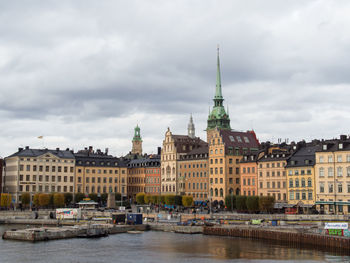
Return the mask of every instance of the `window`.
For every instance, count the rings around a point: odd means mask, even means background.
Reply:
[[[304,192],[302,192],[302,200],[306,200],[306,193]]]
[[[319,163],[323,163],[324,161],[324,160],[323,156],[319,156]]]
[[[290,192],[289,194],[289,198],[290,200],[294,200],[294,192]]]
[[[337,155],[337,162],[342,162],[342,155]]]
[[[295,187],[299,187],[299,180],[297,178],[295,181]]]
[[[333,169],[334,168],[330,167],[328,169],[328,177],[333,177],[334,173]]]
[[[320,183],[320,193],[324,193],[324,183]]]
[[[342,167],[337,167],[337,175],[338,177],[342,177],[343,171]]]
[[[329,193],[333,193],[333,183],[328,183],[328,189]]]
[[[300,193],[298,191],[296,194],[296,198],[294,199],[299,200],[300,200]]]
[[[328,161],[329,163],[333,162],[333,156],[331,155],[328,156]]]
[[[308,178],[308,187],[312,187],[312,182],[311,178]]]
[[[250,142],[248,138],[249,137],[244,137],[244,139],[245,143],[249,143]]]
[[[344,189],[342,187],[342,183],[339,183],[338,186],[338,193],[342,193],[342,189]]]
[[[304,187],[306,186],[305,181],[305,179],[303,177],[301,181],[301,186]]]
[[[325,168],[321,167],[319,169],[319,175],[320,177],[324,177],[324,169]]]
[[[312,192],[308,192],[308,200],[312,200],[313,199],[312,196]]]
[[[238,142],[242,142],[242,140],[240,136],[236,136]]]

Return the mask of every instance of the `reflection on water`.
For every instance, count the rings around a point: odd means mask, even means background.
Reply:
[[[192,235],[158,232],[146,232],[138,235],[132,234],[120,234],[98,239],[71,239],[46,242],[32,243],[0,240],[0,262],[21,262],[25,263],[30,262],[125,262],[235,262],[291,262],[295,261],[314,262],[350,262],[350,257],[332,254],[332,253],[315,250],[292,248],[276,244],[272,244],[264,242],[238,238]],[[0,226],[0,234],[7,228],[21,228],[24,226]]]

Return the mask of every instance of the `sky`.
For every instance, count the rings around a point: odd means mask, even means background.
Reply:
[[[243,131],[253,129],[260,141],[277,142],[278,138],[294,141],[337,137],[341,134],[349,135],[350,115],[350,32],[350,1],[344,0],[265,0],[236,1],[199,0],[101,1],[89,0],[35,1],[0,1],[0,158],[16,152],[19,147],[72,149],[76,151],[90,145],[97,149],[109,148],[109,153],[118,156],[125,155],[130,151],[134,128],[138,124],[141,128],[144,152],[155,153],[162,142],[168,127],[175,134],[187,134],[187,124],[192,113],[197,135],[206,140],[205,131],[209,108],[213,105],[216,76],[216,48],[219,43],[224,104],[229,110],[232,128]]]

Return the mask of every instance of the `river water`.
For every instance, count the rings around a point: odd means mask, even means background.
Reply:
[[[350,262],[350,257],[312,249],[301,249],[259,241],[238,238],[197,235],[191,235],[149,231],[141,234],[118,234],[96,239],[70,239],[45,242],[31,243],[16,241],[0,240],[0,263],[14,262],[27,263],[27,262],[44,263],[50,262],[65,263],[72,262],[81,263],[128,262],[192,262],[237,262]],[[0,230],[1,235],[5,229],[19,228],[24,226],[8,226],[1,225]]]

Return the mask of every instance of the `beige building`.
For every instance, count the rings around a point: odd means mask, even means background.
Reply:
[[[94,193],[99,194],[112,192],[115,193],[121,193],[122,197],[127,197],[127,164],[121,159],[108,155],[108,152],[101,152],[100,150],[94,151],[91,146],[75,153],[76,162],[75,191],[77,193],[83,193],[87,194]]]
[[[184,182],[185,195],[189,195],[193,197],[194,201],[199,202],[206,201],[208,200],[209,186],[209,182],[208,151],[208,146],[195,149],[185,155],[181,156],[179,163],[179,176],[185,179]]]
[[[15,204],[20,203],[22,193],[30,193],[32,198],[35,193],[41,192],[44,193],[58,192],[65,193],[69,192],[74,193],[74,174],[75,160],[73,152],[68,149],[64,150],[56,149],[57,150],[39,149],[30,149],[28,146],[24,149],[19,147],[18,152],[6,158],[5,159],[5,163],[3,189],[5,193],[10,193]]]
[[[161,152],[161,190],[162,194],[185,194],[184,182],[185,184],[185,178],[179,174],[179,165],[178,161],[182,156],[191,151],[195,149],[206,145],[206,143],[198,137],[194,137],[194,133],[192,132],[188,135],[173,135],[169,128],[165,134],[165,138],[163,141],[163,146]]]
[[[267,152],[258,160],[258,196],[272,196],[275,198],[275,202],[280,203],[287,203],[287,183],[286,168],[287,160],[290,155],[289,151],[287,149],[283,149],[276,147],[270,147]]]
[[[349,214],[350,210],[350,140],[345,136],[341,136],[340,140],[323,141],[321,147],[316,153],[315,177],[316,185],[316,207],[321,213],[330,214]]]

